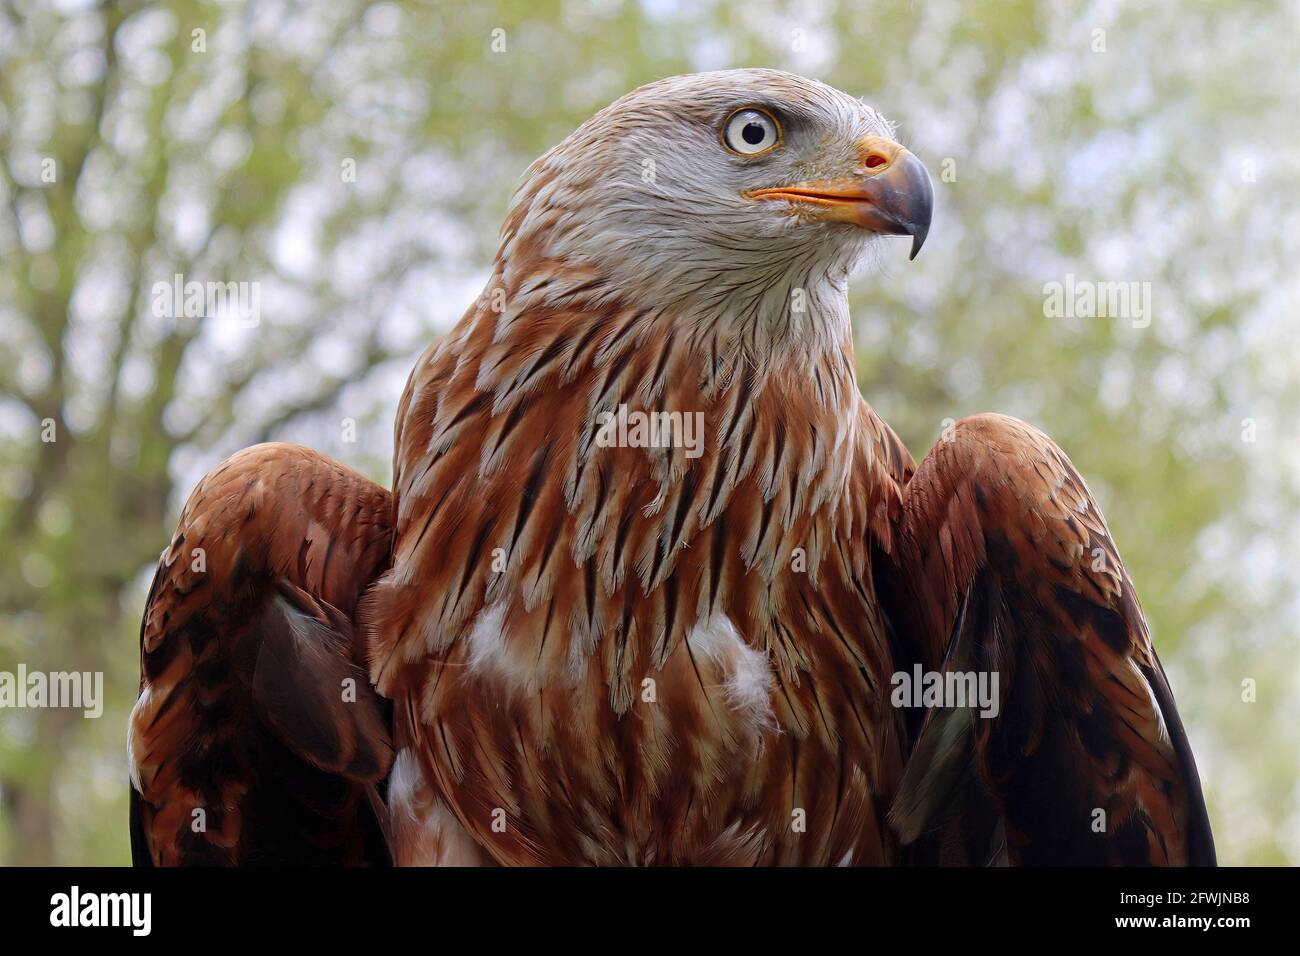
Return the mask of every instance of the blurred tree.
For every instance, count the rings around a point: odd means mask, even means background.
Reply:
[[[1293,111],[1300,12],[1273,2],[1096,4],[957,2],[683,4],[610,0],[370,3],[14,0],[0,9],[0,670],[104,670],[108,701],[100,721],[62,710],[0,712],[0,862],[126,862],[124,723],[137,687],[136,627],[151,566],[193,481],[233,449],[267,438],[305,441],[385,481],[395,400],[415,354],[479,292],[512,184],[530,160],[610,99],[659,75],[732,66],[779,65],[860,93],[901,124],[899,134],[932,168],[940,203],[931,239],[916,264],[890,248],[878,272],[854,285],[863,392],[920,457],[949,419],[992,408],[1033,420],[1059,439],[1099,495],[1137,582],[1201,761],[1225,862],[1299,862],[1297,599],[1297,366],[1300,140]],[[1151,320],[1048,317],[1043,287],[1070,274],[1084,280],[1151,283]],[[262,314],[252,329],[224,314],[190,319],[155,308],[155,284],[184,280],[256,283]],[[1242,679],[1258,681],[1258,704],[1242,702]]]

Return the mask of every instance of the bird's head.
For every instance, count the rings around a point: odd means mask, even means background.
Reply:
[[[745,69],[672,77],[643,86],[606,107],[531,166],[518,192],[503,234],[502,258],[546,259],[590,267],[624,293],[639,295],[646,304],[684,309],[687,313],[729,313],[739,321],[787,329],[798,322],[796,289],[812,307],[838,307],[848,275],[880,236],[910,235],[914,257],[928,233],[933,197],[929,176],[919,160],[893,140],[891,124],[864,102],[819,82],[776,70]]]

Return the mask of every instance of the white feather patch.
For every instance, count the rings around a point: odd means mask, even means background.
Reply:
[[[394,843],[394,862],[400,866],[477,866],[486,863],[486,854],[427,783],[417,757],[408,747],[397,753],[389,779],[388,806]]]
[[[772,673],[767,655],[746,642],[730,619],[725,614],[715,613],[696,624],[688,636],[690,646],[706,655],[724,673],[723,696],[730,707],[745,716],[755,729],[773,726],[771,703]]]
[[[500,600],[481,611],[470,628],[467,640],[468,651],[467,666],[471,674],[498,681],[508,689],[522,691],[532,689],[537,676],[532,659],[525,660],[514,654],[506,639],[504,629],[508,605],[506,600]]]

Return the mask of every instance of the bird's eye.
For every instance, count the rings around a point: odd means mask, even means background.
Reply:
[[[767,152],[779,145],[780,139],[780,130],[775,120],[769,113],[755,109],[750,108],[740,110],[730,116],[726,122],[723,131],[723,141],[727,148],[736,153],[747,156],[753,156]]]

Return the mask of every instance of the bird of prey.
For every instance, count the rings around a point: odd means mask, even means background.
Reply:
[[[154,577],[141,630],[141,690],[129,726],[133,853],[138,863],[577,864],[1210,864],[1214,851],[1195,763],[1133,587],[1096,503],[1062,450],[1033,426],[995,414],[970,416],[947,431],[919,465],[859,393],[845,283],[886,235],[910,236],[913,257],[927,237],[934,198],[928,172],[872,107],[827,85],[773,70],[735,70],[668,78],[637,89],[598,113],[529,167],[507,215],[490,279],[457,326],[418,358],[397,411],[392,492],[313,450],[282,444],[257,445],[220,464],[192,493]]]

